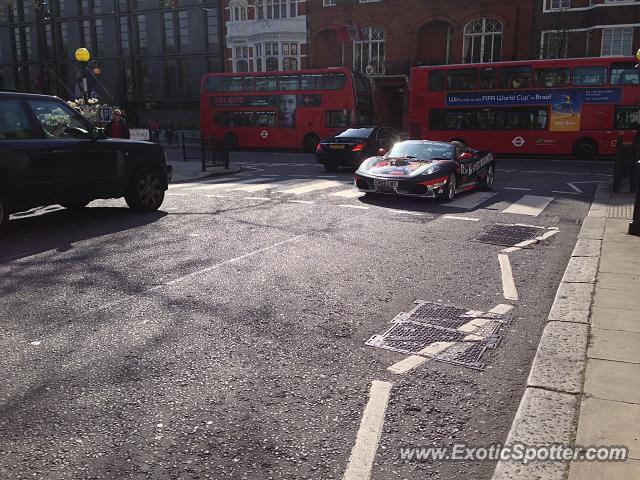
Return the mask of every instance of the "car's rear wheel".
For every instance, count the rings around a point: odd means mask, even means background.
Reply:
[[[494,182],[495,176],[495,165],[492,163],[487,166],[486,176],[480,180],[479,185],[480,185],[480,189],[485,190],[491,190]]]
[[[455,197],[456,193],[457,181],[456,177],[455,172],[451,172],[448,179],[447,184],[444,188],[444,192],[440,195],[443,200],[448,202],[452,201]]]
[[[592,160],[597,155],[598,151],[598,147],[595,141],[591,140],[593,139],[586,138],[577,141],[574,146],[573,149],[574,156],[582,160]]]
[[[8,202],[1,190],[0,192],[0,234],[6,231],[8,225],[9,217],[9,207]]]
[[[151,212],[157,210],[162,204],[164,199],[165,185],[165,180],[162,174],[158,169],[151,167],[142,167],[135,172],[132,176],[126,191],[125,198],[127,205],[135,211],[144,212]]]
[[[329,172],[337,172],[339,168],[338,165],[334,164],[325,164],[325,169]]]

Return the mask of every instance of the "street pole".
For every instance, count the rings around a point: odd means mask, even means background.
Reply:
[[[636,145],[635,151],[636,155],[634,159],[636,161],[635,170],[631,175],[635,175],[635,200],[633,216],[628,228],[628,234],[636,236],[640,236],[640,161],[638,153],[640,151],[640,147],[637,142],[640,131],[640,124],[636,131],[636,137],[634,142]],[[636,68],[640,69],[640,48],[636,53],[636,58],[638,62]],[[640,115],[640,105],[638,114]]]
[[[82,47],[75,50],[75,58],[82,67],[82,85],[84,104],[84,108],[83,108],[85,117],[88,117],[88,94],[87,71],[87,66],[90,59],[90,52],[86,48]]]

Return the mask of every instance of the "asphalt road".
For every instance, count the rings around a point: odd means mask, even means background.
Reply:
[[[10,233],[0,241],[0,373],[0,478],[76,479],[81,478],[341,479],[347,470],[373,380],[392,384],[373,468],[373,479],[490,479],[494,462],[446,461],[410,462],[399,459],[399,447],[441,445],[461,441],[477,447],[504,440],[518,405],[544,322],[596,187],[594,181],[609,180],[610,164],[564,160],[499,160],[493,197],[477,193],[460,195],[458,207],[430,200],[358,197],[350,192],[351,172],[327,173],[306,155],[243,152],[233,158],[245,168],[233,177],[172,185],[159,213],[131,214],[121,200],[93,202],[83,213],[52,207],[12,218]],[[385,332],[396,315],[411,310],[417,299],[485,312],[501,304],[513,305],[511,322],[500,328],[500,344],[482,355],[483,370],[430,360],[400,375],[387,369],[409,355],[364,344],[371,336]],[[497,258],[504,246],[478,242],[477,237],[495,224],[539,226],[539,232],[560,231],[542,242],[508,254],[518,299],[505,299],[504,276]],[[522,196],[549,197],[549,204],[524,214],[503,211],[522,204]]]

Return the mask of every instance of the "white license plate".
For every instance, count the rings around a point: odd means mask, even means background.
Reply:
[[[345,149],[346,145],[344,144],[330,144],[329,147],[331,149],[341,150]]]
[[[377,186],[386,187],[397,188],[398,186],[398,181],[382,180],[378,179],[374,179],[374,185]]]

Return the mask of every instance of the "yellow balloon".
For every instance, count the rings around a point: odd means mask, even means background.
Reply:
[[[79,48],[75,51],[75,57],[78,62],[88,62],[90,59],[90,53],[86,48],[83,47]]]
[[[637,51],[635,57],[636,55],[636,59],[640,62],[640,49],[637,50],[639,51]]]

